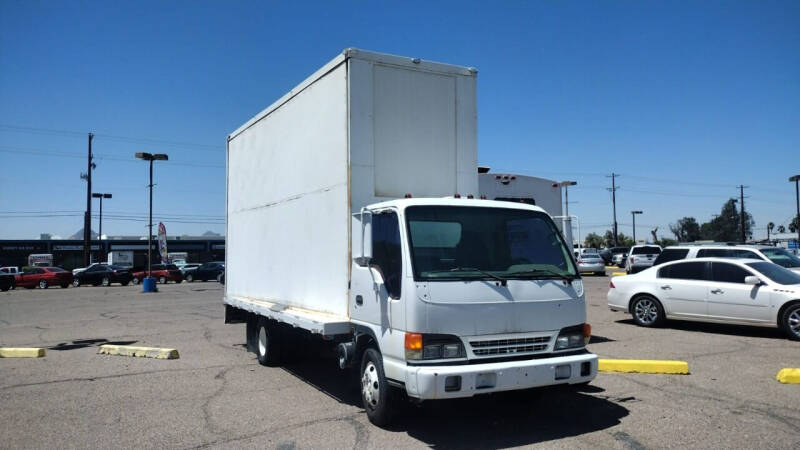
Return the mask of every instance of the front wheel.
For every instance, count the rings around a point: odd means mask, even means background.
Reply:
[[[653,297],[647,295],[643,295],[636,298],[631,305],[631,312],[635,323],[640,326],[647,327],[655,327],[660,325],[665,320],[665,315],[662,307],[658,300]]]
[[[110,281],[108,277],[104,277],[101,281],[101,285],[105,287],[109,286],[110,285]]]
[[[131,281],[134,285],[138,285],[140,283],[140,279],[136,277],[134,277]]]
[[[81,283],[79,279],[77,278],[75,278],[72,283],[73,287],[79,287]]]
[[[800,340],[800,302],[787,308],[783,315],[782,321],[782,326],[790,339],[795,340]]]
[[[47,289],[49,286],[46,280],[42,279],[39,283],[38,285],[40,289]]]
[[[194,278],[192,274],[188,274],[185,276],[185,280],[188,282],[193,282],[194,280]]]
[[[381,353],[375,347],[369,347],[363,354],[361,365],[361,394],[363,406],[370,422],[377,426],[382,427],[391,423],[396,406],[397,390],[388,385],[384,372]]]
[[[159,276],[158,283],[161,284],[166,284],[167,280],[166,281],[166,277],[162,276],[160,278]]]

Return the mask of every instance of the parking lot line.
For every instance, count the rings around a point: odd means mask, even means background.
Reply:
[[[776,378],[779,382],[789,384],[800,384],[800,368],[784,368],[778,372]]]
[[[625,272],[612,272],[612,275],[615,276],[625,276],[628,274]]]
[[[44,348],[12,348],[8,347],[6,348],[0,348],[0,358],[36,358],[43,357],[47,354]]]
[[[99,347],[98,354],[102,354],[124,356],[140,357],[160,359],[179,359],[179,354],[177,349],[147,347],[131,346],[104,344]]]
[[[598,367],[598,371],[603,372],[643,373],[660,374],[689,374],[689,367],[687,362],[681,361],[655,360],[633,360],[611,359],[599,359]]]

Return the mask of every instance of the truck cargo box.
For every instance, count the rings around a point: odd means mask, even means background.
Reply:
[[[330,317],[332,321],[347,319],[351,258],[351,215],[367,204],[406,196],[431,197],[478,194],[476,131],[476,73],[474,69],[352,49],[348,49],[228,136],[227,159],[227,233],[225,302],[249,310],[255,304],[274,311],[293,310],[296,316]]]

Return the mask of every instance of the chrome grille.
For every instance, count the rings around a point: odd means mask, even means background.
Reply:
[[[546,350],[551,339],[551,336],[542,336],[538,337],[517,338],[488,340],[482,340],[468,341],[473,352],[477,356],[486,356],[503,355],[527,353],[538,352]]]

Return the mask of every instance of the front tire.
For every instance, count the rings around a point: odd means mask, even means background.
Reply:
[[[103,287],[107,287],[110,285],[110,281],[108,277],[104,277],[101,281],[101,283],[100,283]]]
[[[167,280],[166,281],[166,277],[162,276],[160,278],[159,276],[158,283],[161,284],[166,284]]]
[[[783,328],[790,339],[800,341],[800,303],[796,303],[788,307],[784,313],[781,322]]]
[[[192,274],[188,274],[185,276],[185,280],[188,282],[193,282],[194,280],[194,278]]]
[[[42,279],[39,283],[38,285],[40,289],[47,289],[49,286],[46,280]]]
[[[637,325],[645,327],[656,327],[661,325],[665,321],[665,316],[663,308],[659,301],[653,297],[648,295],[642,295],[635,298],[631,305],[631,312],[634,321]]]
[[[130,281],[135,285],[137,285],[139,284],[141,280],[139,278],[135,277]]]
[[[362,358],[360,374],[361,378],[361,394],[363,406],[370,422],[379,427],[383,427],[391,423],[396,406],[395,404],[397,396],[396,389],[388,385],[383,368],[381,353],[374,346],[365,350]]]
[[[79,287],[81,283],[79,279],[75,278],[72,283],[73,287]]]

